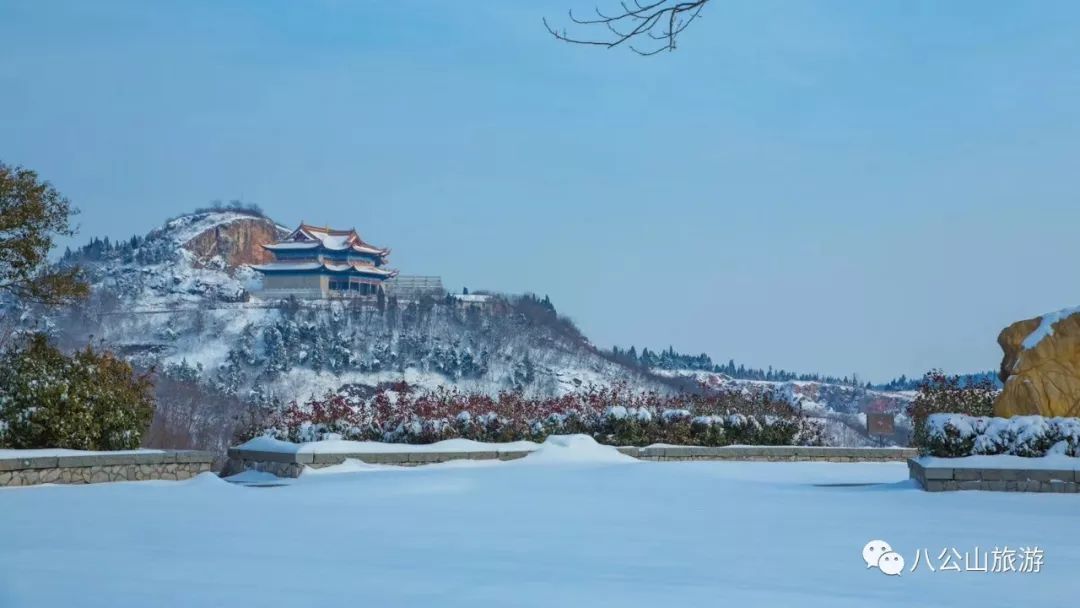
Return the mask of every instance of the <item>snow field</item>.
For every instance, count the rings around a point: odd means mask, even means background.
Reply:
[[[0,548],[0,606],[342,606],[649,606],[807,606],[811,607],[1056,605],[1075,594],[1075,565],[1080,562],[1080,530],[1075,525],[1075,495],[965,492],[925,493],[910,483],[903,463],[614,463],[610,449],[572,438],[548,443],[523,460],[474,466],[362,467],[303,477],[273,488],[241,487],[207,475],[185,482],[117,483],[75,487],[51,486],[0,490],[0,518],[5,527]],[[884,539],[911,564],[918,550],[1037,546],[1045,550],[1045,566],[1034,574],[914,571],[891,577],[865,567],[860,551],[870,539]]]

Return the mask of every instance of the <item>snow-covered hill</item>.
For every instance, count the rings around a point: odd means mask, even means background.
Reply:
[[[758,387],[784,394],[788,401],[807,410],[829,410],[841,413],[864,413],[869,411],[887,413],[900,413],[913,397],[915,393],[908,391],[900,392],[876,390],[853,385],[801,380],[775,381],[734,379],[726,374],[699,370],[674,370],[657,368],[651,371],[656,375],[668,378],[692,380],[709,389],[720,390],[742,387]]]
[[[648,390],[665,390],[664,381],[607,359],[570,324],[530,297],[504,297],[494,312],[477,311],[450,297],[389,305],[371,300],[298,302],[260,299],[258,278],[247,263],[261,260],[257,241],[270,242],[283,229],[270,219],[236,211],[211,211],[177,217],[143,238],[74,252],[65,261],[82,265],[92,280],[94,297],[84,309],[55,320],[55,333],[76,344],[91,335],[143,365],[155,365],[168,374],[193,376],[227,394],[258,402],[286,401],[352,385],[374,385],[402,380],[428,388],[451,383],[465,390],[491,392],[513,389],[536,395],[556,395],[592,384],[622,382]]]
[[[695,383],[707,390],[767,390],[782,397],[805,414],[827,420],[828,443],[836,445],[872,445],[877,442],[866,435],[866,413],[873,412],[894,414],[898,433],[891,441],[902,444],[910,428],[910,421],[905,410],[915,396],[913,391],[896,392],[875,390],[858,386],[814,381],[772,381],[735,379],[725,374],[700,370],[652,369],[652,373],[661,377]]]
[[[570,322],[556,315],[551,303],[528,296],[496,296],[495,304],[481,310],[454,296],[406,302],[368,300],[306,301],[260,298],[259,278],[249,265],[268,261],[260,245],[280,238],[287,228],[259,214],[242,210],[210,210],[179,216],[145,236],[118,243],[97,239],[64,257],[64,262],[82,266],[93,285],[91,300],[80,308],[42,318],[42,324],[65,345],[76,347],[92,339],[159,373],[159,401],[174,410],[172,424],[188,424],[187,431],[164,430],[165,436],[204,434],[207,427],[221,428],[213,441],[222,445],[237,417],[236,410],[252,406],[271,406],[331,391],[362,390],[399,381],[428,388],[451,386],[470,392],[520,391],[531,396],[555,396],[589,387],[619,384],[644,391],[718,390],[765,385],[809,413],[832,420],[836,444],[865,443],[858,430],[864,410],[901,412],[909,396],[814,382],[766,383],[734,380],[722,374],[693,371],[649,370],[596,349]]]

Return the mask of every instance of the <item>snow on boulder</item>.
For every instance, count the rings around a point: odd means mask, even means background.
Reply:
[[[995,415],[1001,417],[1022,415],[1061,416],[1080,416],[1080,308],[1073,308],[1014,323],[999,333],[998,342],[1004,354],[999,375],[1005,386],[995,404]]]
[[[525,463],[534,464],[606,463],[620,463],[639,462],[637,459],[619,452],[615,447],[599,444],[592,437],[581,434],[573,435],[553,435],[548,437],[537,449],[520,461]]]

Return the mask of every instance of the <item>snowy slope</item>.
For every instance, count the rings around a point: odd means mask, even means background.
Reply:
[[[725,391],[736,390],[751,391],[765,389],[782,398],[808,416],[821,419],[824,425],[827,445],[864,446],[887,444],[906,445],[911,423],[906,411],[914,396],[913,391],[893,392],[876,390],[855,386],[812,381],[774,381],[734,379],[723,373],[689,369],[684,370],[652,369],[652,373],[661,377],[692,382],[707,390]],[[890,413],[894,415],[897,432],[893,437],[883,439],[869,437],[866,432],[866,416],[868,412]]]
[[[498,313],[477,314],[450,299],[383,311],[342,302],[309,302],[295,308],[279,300],[263,300],[258,297],[259,279],[247,264],[231,266],[223,255],[201,256],[207,241],[250,242],[252,231],[267,234],[282,228],[268,219],[241,212],[211,211],[177,217],[137,242],[122,244],[91,256],[74,253],[68,261],[83,266],[93,282],[94,296],[86,308],[54,320],[56,334],[76,345],[90,334],[144,366],[155,366],[165,373],[195,378],[203,384],[253,402],[287,401],[353,385],[373,386],[401,380],[428,388],[451,384],[470,391],[495,392],[514,389],[537,395],[558,395],[588,386],[625,382],[644,389],[666,390],[657,379],[604,358],[569,324],[508,300]]]
[[[799,405],[808,410],[830,410],[841,413],[864,413],[868,410],[899,414],[913,398],[914,392],[894,392],[869,389],[856,386],[797,380],[784,381],[748,380],[730,378],[727,374],[698,370],[652,369],[652,373],[659,376],[692,380],[707,388],[719,390],[756,387],[763,388],[785,396],[793,405]]]

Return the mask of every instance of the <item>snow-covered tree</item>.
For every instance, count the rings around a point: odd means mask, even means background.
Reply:
[[[137,374],[128,363],[107,352],[100,352],[89,346],[69,357],[52,345],[42,334],[29,337],[26,343],[10,349],[0,360],[0,447],[21,448],[64,448],[94,450],[113,450],[138,448],[143,433],[149,426],[154,409],[153,386],[148,375]]]
[[[264,350],[267,371],[276,373],[288,371],[291,367],[288,357],[288,352],[286,348],[284,338],[281,331],[277,325],[271,325],[266,327],[263,334]]]

